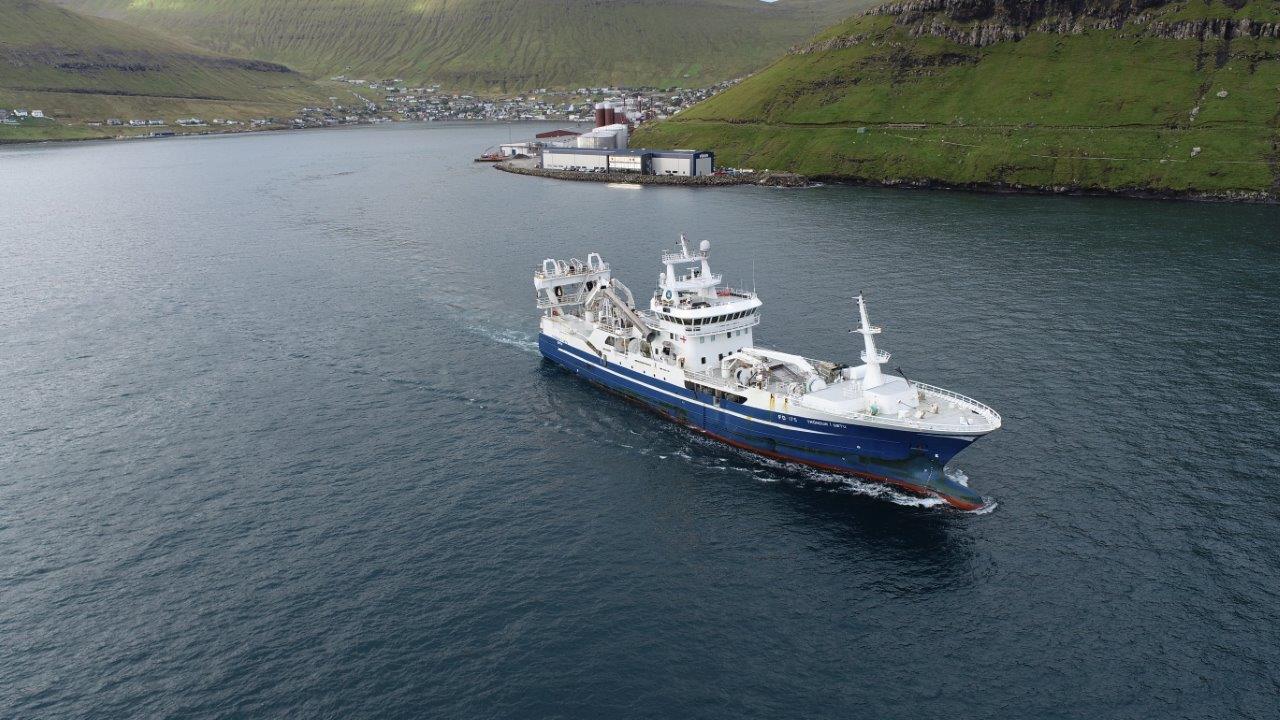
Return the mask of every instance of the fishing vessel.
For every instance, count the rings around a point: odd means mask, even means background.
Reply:
[[[762,302],[755,292],[725,286],[710,266],[710,242],[703,240],[695,251],[682,234],[678,248],[661,256],[663,270],[647,309],[638,308],[633,293],[612,274],[610,266],[594,251],[584,260],[545,259],[533,272],[540,318],[539,348],[543,356],[588,380],[639,403],[706,436],[760,455],[890,484],[918,494],[936,496],[959,509],[974,510],[985,505],[981,495],[945,472],[946,463],[977,439],[1001,427],[1000,415],[983,403],[957,393],[890,373],[883,368],[891,357],[875,343],[882,329],[870,323],[865,296],[855,297],[862,340],[861,364],[842,364],[754,346],[753,329],[759,324]]]

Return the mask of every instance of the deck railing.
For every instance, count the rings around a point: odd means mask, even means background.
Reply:
[[[944,399],[953,400],[977,410],[997,424],[1001,419],[1000,415],[992,408],[972,398],[939,387],[916,381],[911,381],[912,386],[928,395],[933,395]]]
[[[912,386],[930,396],[955,401],[970,409],[978,410],[982,421],[969,424],[960,422],[946,423],[911,417],[900,418],[890,413],[874,415],[868,412],[860,412],[837,415],[853,422],[869,422],[881,426],[904,427],[918,430],[965,433],[993,429],[1001,424],[1000,416],[990,407],[973,399],[945,389],[923,383],[911,382]],[[708,386],[734,393],[743,393],[744,387],[732,378],[723,378],[718,370],[698,371],[686,370],[685,374],[688,379]],[[786,395],[781,388],[775,388],[779,400]],[[798,397],[804,397],[802,392]]]
[[[686,254],[683,252],[673,252],[663,253],[661,257],[661,262],[665,264],[672,263],[699,261],[708,257],[707,253],[703,251],[697,251]]]
[[[575,271],[571,271],[566,267],[563,272],[547,272],[543,265],[534,266],[533,271],[535,279],[568,278],[610,271],[608,263],[604,263],[596,267],[592,268],[584,265],[580,267]]]

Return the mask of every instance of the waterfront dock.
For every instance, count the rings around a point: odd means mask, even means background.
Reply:
[[[749,173],[688,176],[666,175],[651,175],[627,172],[589,172],[545,169],[538,167],[536,159],[495,162],[494,168],[509,173],[556,179],[560,180],[649,185],[696,187],[719,187],[741,185],[750,185],[780,187],[805,187],[812,184],[807,177],[791,173]]]

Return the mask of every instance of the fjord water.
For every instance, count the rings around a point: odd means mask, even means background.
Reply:
[[[503,175],[469,158],[507,135],[494,126],[405,127],[2,149],[0,432],[0,715],[15,717],[1274,717],[1280,682],[1277,413],[1280,409],[1280,212],[1275,208],[859,189],[622,189]],[[961,455],[953,468],[992,501],[985,513],[963,513],[881,489],[759,459],[697,438],[544,363],[536,353],[531,269],[539,259],[602,252],[621,279],[646,298],[658,274],[657,254],[681,233],[712,241],[714,262],[735,285],[756,285],[765,302],[758,343],[846,362],[857,357],[850,295],[865,289],[884,345],[907,375],[985,400],[1003,414],[1006,427]]]

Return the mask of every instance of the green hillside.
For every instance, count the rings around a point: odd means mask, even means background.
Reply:
[[[923,0],[882,6],[829,29],[750,79],[668,121],[640,129],[636,145],[714,148],[721,164],[785,170],[821,177],[879,182],[1127,191],[1277,198],[1280,177],[1280,2],[1252,0],[1024,2]]]
[[[80,15],[40,0],[0,0],[0,108],[39,108],[55,120],[29,120],[18,126],[0,124],[0,140],[101,136],[108,131],[83,127],[83,121],[114,117],[173,118],[192,115],[236,118],[292,112],[319,94],[308,80],[280,65],[221,56],[109,20]]]
[[[219,52],[277,62],[320,78],[340,74],[369,79],[394,78],[481,90],[511,90],[605,84],[702,87],[761,67],[789,46],[874,0],[781,0],[773,4],[754,0],[57,0],[65,6],[166,32]]]

